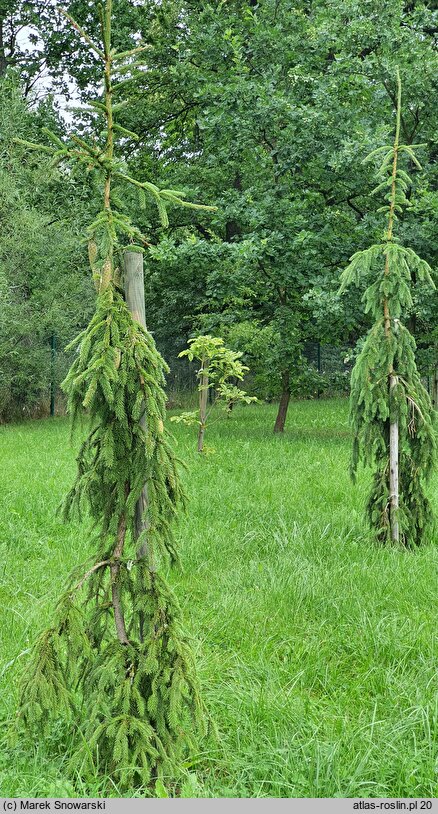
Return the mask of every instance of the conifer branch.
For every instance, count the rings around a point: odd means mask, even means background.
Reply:
[[[13,139],[14,143],[23,145],[30,150],[44,152],[48,154],[53,156],[56,152],[54,148],[41,144],[34,143],[17,137]]]
[[[90,47],[102,60],[105,56],[101,49],[95,44],[91,38],[66,10],[59,6],[58,5],[57,9],[70,23],[72,26],[87,43]]]
[[[116,62],[121,61],[125,59],[140,53],[150,48],[150,45],[142,45],[144,46],[139,46],[124,52],[115,53],[113,56],[113,61]]]
[[[102,560],[91,567],[83,576],[73,589],[74,592],[80,590],[83,586],[86,581],[94,572],[103,567],[110,565],[111,561],[109,560]]]
[[[150,182],[141,182],[125,174],[115,170],[114,174],[126,182],[138,188],[148,192],[155,200],[159,204],[162,199],[167,200],[177,205],[195,210],[212,211],[217,211],[217,207],[201,204],[193,203],[182,198],[183,193],[170,190],[162,190],[154,184]]]
[[[118,638],[121,644],[130,644],[127,636],[125,620],[121,602],[119,581],[118,581],[120,569],[120,559],[122,555],[125,541],[127,525],[126,520],[126,515],[122,514],[119,522],[117,536],[117,542],[113,554],[113,560],[110,567],[111,573],[111,579],[112,599],[114,611],[115,626]],[[129,486],[126,491],[126,497],[129,493]]]

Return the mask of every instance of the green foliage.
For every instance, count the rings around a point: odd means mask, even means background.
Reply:
[[[81,416],[84,408],[89,412],[91,423],[89,434],[79,450],[77,480],[66,499],[64,509],[66,520],[74,508],[88,507],[96,521],[102,524],[102,532],[112,540],[117,531],[121,516],[125,511],[128,522],[134,523],[135,506],[147,480],[149,499],[147,539],[153,547],[172,560],[177,559],[169,522],[183,499],[175,460],[164,429],[165,410],[164,375],[166,366],[157,351],[151,335],[134,320],[120,294],[110,285],[97,299],[95,313],[87,329],[73,341],[79,352],[63,385],[68,395],[68,404],[73,420]],[[144,416],[145,424],[139,420]]]
[[[53,128],[59,123],[54,110],[49,103],[39,112],[27,110],[16,76],[12,75],[0,81],[0,218],[2,223],[0,246],[0,421],[31,415],[47,408],[52,374],[58,386],[64,377],[72,358],[62,350],[84,325],[92,312],[93,296],[77,234],[85,225],[93,196],[89,183],[79,183],[51,168],[45,156],[26,155],[14,142],[16,135],[34,137],[41,133],[41,118],[53,119]],[[53,333],[57,338],[58,351],[53,369],[51,369],[50,340]]]
[[[358,0],[294,5],[269,0],[259,3],[203,3],[201,8],[177,1],[167,4],[164,14],[155,16],[155,38],[148,53],[150,70],[136,88],[136,103],[129,113],[130,126],[142,128],[143,139],[132,163],[139,168],[149,167],[156,154],[156,133],[160,133],[162,185],[198,189],[220,206],[213,218],[180,216],[154,251],[147,284],[150,324],[170,363],[194,332],[217,334],[234,350],[243,350],[259,395],[279,396],[283,372],[288,370],[292,395],[312,392],[302,351],[304,341],[354,345],[371,325],[353,288],[342,299],[337,295],[338,273],[357,250],[380,240],[379,215],[368,211],[367,196],[371,188],[368,166],[357,165],[357,156],[389,143],[387,122],[394,105],[394,64],[399,61],[411,104],[403,111],[402,136],[405,143],[427,142],[428,148],[420,151],[423,169],[406,166],[414,182],[408,196],[412,205],[399,222],[399,238],[435,267],[438,259],[436,228],[437,207],[435,145],[438,115],[432,103],[438,59],[434,38],[436,12],[418,0],[385,4],[368,0],[365,14]],[[245,346],[232,343],[228,332],[243,323],[255,323],[258,330],[272,333],[266,352],[250,357]],[[417,340],[436,324],[436,298],[426,299],[417,293],[410,329]],[[154,3],[145,3],[145,14],[153,15]],[[152,104],[145,88],[154,89]],[[156,224],[149,210],[144,217]],[[421,205],[421,218],[414,214]]]
[[[240,361],[243,354],[227,348],[221,338],[208,335],[201,335],[189,340],[189,347],[180,353],[179,357],[186,357],[191,361],[196,360],[202,363],[197,372],[198,378],[207,377],[208,381],[204,384],[200,383],[199,388],[214,388],[218,398],[226,398],[223,390],[231,376],[241,381],[249,368]]]
[[[106,128],[105,147],[96,147],[74,136],[72,140],[80,149],[68,146],[48,131],[55,160],[76,159],[98,173],[102,186],[104,207],[88,229],[89,256],[97,291],[96,310],[88,326],[71,344],[77,355],[63,384],[74,424],[86,412],[90,424],[77,458],[77,478],[64,503],[64,518],[69,519],[74,511],[88,510],[98,531],[96,556],[82,577],[73,572],[67,591],[58,604],[56,622],[36,641],[22,687],[19,719],[32,728],[69,711],[76,717],[78,705],[84,714],[76,722],[79,732],[71,767],[93,763],[98,754],[101,767],[123,787],[149,783],[161,774],[174,772],[182,752],[203,729],[204,719],[190,647],[182,629],[180,608],[166,580],[157,572],[163,560],[178,559],[171,525],[184,501],[176,461],[164,428],[165,409],[164,374],[167,369],[150,334],[134,320],[118,290],[119,275],[115,263],[121,235],[142,239],[142,235],[118,209],[110,181],[120,175],[114,153],[114,128],[112,123],[111,66],[115,59],[118,73],[123,55],[114,55],[110,45],[111,1],[107,0],[102,19],[103,51],[72,21],[104,63]],[[183,204],[179,193],[121,176],[153,196],[164,222],[167,218],[164,200]]]
[[[226,347],[222,338],[208,335],[201,335],[189,340],[189,346],[178,355],[201,363],[197,371],[199,399],[199,411],[185,412],[177,416],[172,416],[172,421],[189,425],[198,424],[201,431],[205,430],[211,410],[207,409],[208,392],[213,391],[217,401],[222,402],[225,410],[230,413],[233,405],[240,402],[247,404],[257,401],[256,397],[248,395],[237,386],[237,381],[241,381],[249,368],[241,363],[242,353],[234,351]]]
[[[261,331],[272,330],[270,354],[245,359],[257,381],[256,395],[278,396],[283,372],[288,368],[292,394],[312,392],[302,360],[302,342],[354,343],[371,325],[353,288],[340,300],[336,293],[338,273],[357,250],[380,240],[379,215],[368,211],[367,196],[372,187],[367,166],[357,166],[356,155],[379,149],[382,159],[389,150],[388,120],[395,103],[394,65],[399,63],[410,103],[403,112],[400,137],[406,146],[418,142],[428,144],[419,150],[423,171],[408,158],[405,168],[414,183],[407,195],[411,205],[399,221],[399,239],[436,268],[438,255],[436,220],[438,213],[436,148],[437,112],[432,103],[438,66],[435,9],[419,0],[382,5],[378,0],[367,0],[365,15],[358,0],[311,5],[301,0],[293,6],[275,1],[188,4],[181,0],[134,2],[118,0],[113,27],[114,50],[119,55],[147,45],[147,69],[142,65],[143,51],[121,62],[114,94],[118,155],[125,157],[116,170],[135,180],[153,182],[159,190],[184,190],[193,201],[201,189],[203,200],[221,203],[213,219],[204,212],[180,208],[165,234],[153,194],[118,178],[119,212],[135,214],[133,220],[150,243],[146,287],[148,324],[164,357],[171,365],[194,332],[219,334],[231,348],[245,350],[229,341],[228,329],[241,322],[256,322]],[[38,9],[19,1],[10,3],[4,22],[4,45],[17,51],[8,64],[16,66],[33,103],[47,86],[28,89],[27,76],[45,60],[51,81],[64,86],[70,76],[83,103],[74,112],[79,135],[88,146],[103,144],[96,134],[104,131],[102,102],[91,98],[101,79],[99,59],[64,17],[54,26],[51,4],[38,3]],[[437,323],[437,298],[425,298],[417,288],[409,325],[421,352],[422,369],[431,372],[438,354],[431,334]],[[98,4],[72,0],[67,9],[93,41],[99,18]],[[16,27],[33,24],[31,44],[15,35]],[[71,141],[50,122],[44,122],[67,145]],[[25,140],[40,140],[35,133],[17,132]],[[287,310],[280,305],[280,288],[286,294]]]
[[[434,525],[432,510],[425,492],[425,484],[431,476],[436,459],[437,448],[435,422],[436,417],[416,366],[415,342],[408,329],[401,321],[402,316],[409,313],[413,306],[412,283],[419,282],[434,288],[430,266],[411,249],[400,246],[393,234],[393,226],[398,216],[409,203],[406,195],[411,179],[399,165],[399,156],[404,154],[418,165],[413,148],[399,144],[401,108],[401,83],[398,77],[397,125],[394,146],[375,149],[366,160],[380,159],[377,175],[380,183],[373,192],[385,192],[385,205],[379,209],[387,214],[387,226],[383,241],[353,255],[342,275],[341,291],[351,284],[360,285],[364,279],[367,284],[363,297],[366,312],[371,314],[374,321],[355,364],[351,384],[351,414],[354,433],[352,472],[354,477],[360,459],[375,469],[367,510],[370,523],[380,541],[394,540],[394,523],[399,527],[401,541],[408,546],[418,545],[431,536]],[[390,425],[397,426],[398,444],[399,494],[394,495],[390,479]]]
[[[179,414],[171,417],[171,421],[175,423],[181,423],[187,425],[187,426],[198,425],[200,424],[199,414],[199,410],[195,410],[193,411],[186,411]]]
[[[58,716],[75,716],[80,732],[77,749],[71,759],[71,768],[88,766],[91,770],[96,754],[101,764],[122,787],[134,784],[146,784],[161,771],[171,776],[181,756],[182,747],[192,740],[190,733],[203,730],[203,710],[194,676],[194,666],[188,642],[181,628],[179,607],[173,594],[164,580],[144,565],[139,565],[134,577],[128,560],[124,563],[123,592],[126,596],[125,613],[130,606],[129,618],[133,629],[141,611],[144,632],[140,641],[132,630],[129,644],[125,645],[114,639],[108,628],[105,606],[95,607],[96,594],[108,597],[112,587],[109,571],[103,569],[88,591],[88,599],[80,604],[76,595],[79,587],[73,585],[58,604],[55,626],[43,633],[35,645],[32,659],[23,684],[20,717],[29,728],[42,728],[47,734]]]

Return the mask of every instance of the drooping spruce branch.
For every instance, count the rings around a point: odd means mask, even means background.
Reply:
[[[107,0],[101,15],[102,46],[98,45],[63,11],[102,63],[104,82],[103,97],[90,105],[105,118],[105,127],[92,144],[73,135],[67,144],[47,131],[54,148],[41,148],[52,153],[54,162],[78,161],[98,174],[102,187],[102,208],[88,230],[89,257],[97,292],[95,312],[88,327],[72,342],[78,354],[63,384],[73,422],[87,411],[90,427],[77,456],[77,478],[64,503],[64,515],[67,520],[74,511],[88,511],[98,530],[96,550],[88,565],[72,574],[65,592],[58,604],[54,623],[37,641],[23,681],[19,717],[28,726],[48,726],[51,718],[68,713],[76,718],[79,748],[73,759],[87,761],[98,751],[100,767],[122,784],[146,783],[161,773],[173,774],[180,751],[203,726],[203,714],[190,647],[182,629],[180,608],[169,586],[159,571],[160,562],[178,559],[171,525],[184,501],[176,460],[164,426],[165,410],[164,377],[167,368],[156,348],[152,337],[132,316],[116,284],[118,276],[116,260],[121,238],[145,242],[143,235],[118,208],[115,179],[136,185],[155,200],[163,223],[167,223],[167,202],[191,206],[178,191],[161,190],[151,182],[138,182],[121,172],[115,148],[118,134],[125,138],[127,132],[114,121],[121,104],[112,101],[117,92],[117,74],[127,77],[136,68],[129,59],[142,48],[116,55],[111,48],[111,0]],[[137,536],[135,522],[136,507],[146,483],[148,498],[142,536]]]
[[[383,146],[372,152],[365,160],[381,159],[378,174],[379,183],[372,194],[384,193],[385,203],[378,211],[386,214],[387,222],[382,242],[354,254],[342,275],[341,292],[352,284],[360,285],[363,280],[368,284],[363,297],[366,311],[372,314],[375,321],[367,337],[352,374],[351,391],[351,416],[354,433],[352,472],[354,477],[359,460],[374,467],[373,484],[367,506],[369,521],[381,541],[401,542],[407,546],[417,545],[430,536],[433,525],[432,511],[425,492],[425,485],[432,472],[436,458],[436,416],[417,370],[415,356],[415,341],[401,319],[413,306],[411,290],[413,283],[420,281],[434,288],[430,266],[411,249],[401,245],[394,233],[394,227],[398,217],[409,204],[406,193],[412,182],[406,171],[400,167],[400,160],[404,156],[420,169],[414,150],[421,145],[403,145],[399,144],[401,112],[401,80],[397,70],[397,103],[395,136],[393,146]]]

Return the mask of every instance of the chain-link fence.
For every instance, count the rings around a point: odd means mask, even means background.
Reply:
[[[60,386],[74,358],[74,351],[67,353],[64,348],[66,343],[54,334],[50,334],[44,341],[36,341],[28,335],[21,337],[6,347],[0,347],[0,423],[28,418],[40,418],[65,412],[65,400]]]
[[[65,398],[60,386],[74,358],[74,351],[66,352],[64,341],[51,334],[44,342],[34,343],[31,348],[20,342],[6,355],[0,356],[0,423],[25,418],[65,414]],[[302,353],[305,364],[304,373],[297,382],[291,381],[292,396],[303,398],[320,398],[347,395],[349,391],[351,371],[354,363],[354,347],[346,345],[338,346],[314,342],[309,342],[304,345]],[[197,362],[189,362],[186,357],[166,359],[170,368],[167,378],[166,389],[169,407],[187,407],[195,403],[197,387]],[[425,385],[436,408],[438,408],[438,369],[435,364],[420,367]],[[254,386],[254,375],[250,372],[243,385],[250,394]]]
[[[310,380],[308,395],[314,397],[342,395],[348,393],[353,362],[353,348],[347,345],[338,346],[313,342],[309,342],[304,345],[303,355],[309,366],[318,374],[316,378]]]
[[[352,358],[352,348],[346,345],[342,346],[336,346],[313,342],[309,342],[304,345],[302,352],[304,363],[295,383],[292,376],[291,382],[292,394],[297,396],[313,398],[346,394],[349,390],[350,375],[353,363]],[[196,363],[183,358],[167,358],[170,369],[167,379],[167,390],[170,404],[175,407],[187,402],[197,389]],[[250,394],[255,387],[259,396],[263,397],[265,394],[261,392],[257,374],[252,369],[245,379],[243,386]],[[280,378],[278,375],[278,386],[274,389],[279,390]],[[266,393],[266,397],[270,398],[271,393]]]

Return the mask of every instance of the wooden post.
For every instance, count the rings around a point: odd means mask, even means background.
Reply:
[[[200,380],[199,406],[200,410],[200,423],[198,435],[198,440],[197,451],[202,454],[203,451],[203,446],[206,423],[209,388],[208,386],[209,382],[208,374],[202,372]],[[203,358],[201,367],[204,370],[208,369],[209,360]]]
[[[145,329],[146,327],[144,285],[143,260],[143,253],[137,250],[127,250],[124,254],[124,283],[126,303],[133,317]],[[147,485],[145,485],[136,506],[135,531],[137,539],[149,527],[144,519],[148,504]],[[148,558],[150,567],[152,568],[151,553],[145,541],[138,550],[139,558]],[[144,412],[139,422],[146,431],[146,417]]]
[[[143,260],[143,253],[139,251],[126,250],[124,254],[124,284],[126,301],[129,309],[134,319],[144,328],[146,328],[145,306],[144,285]]]
[[[391,537],[394,542],[399,543],[398,506],[399,508],[399,433],[398,420],[390,422],[390,515]],[[398,380],[396,375],[390,375],[390,401],[392,401],[392,391],[397,385]]]

